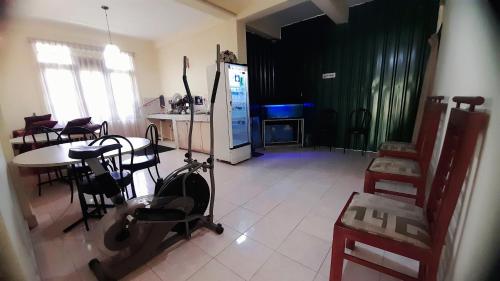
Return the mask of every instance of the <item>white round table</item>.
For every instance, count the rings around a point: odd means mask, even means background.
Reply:
[[[76,147],[88,146],[91,140],[88,141],[81,141],[51,146],[33,150],[15,156],[12,161],[16,165],[22,167],[53,167],[66,166],[80,162],[81,160],[68,158],[69,148]],[[134,150],[139,150],[150,145],[150,140],[145,138],[131,137],[126,138],[131,142]],[[120,139],[118,139],[122,145],[122,153],[125,154],[130,153],[130,145],[126,142]],[[105,154],[105,156],[111,157],[118,155],[118,149]],[[112,140],[108,140],[103,144],[108,144],[117,143]],[[95,144],[98,145],[99,141]]]
[[[20,145],[25,143],[27,144],[31,144],[35,143],[35,142],[32,135],[26,135],[25,140],[24,142],[23,140],[23,136],[10,139],[9,142],[13,145]],[[42,143],[46,142],[47,141],[47,137],[45,133],[39,133],[41,134],[36,134],[34,135],[37,142]],[[59,136],[55,133],[49,133],[49,141],[55,141],[57,140]],[[60,138],[64,141],[68,139],[68,137],[61,134]]]

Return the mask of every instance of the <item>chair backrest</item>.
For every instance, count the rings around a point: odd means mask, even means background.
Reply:
[[[90,129],[86,127],[80,126],[76,126],[68,128],[66,128],[64,133],[68,138],[69,141],[72,142],[76,140],[88,140],[97,139],[98,137],[95,132]]]
[[[367,130],[369,129],[371,121],[371,112],[366,109],[362,108],[358,108],[358,109],[351,111],[350,115],[349,116],[349,125],[348,129]]]
[[[447,108],[447,104],[445,103],[435,102],[438,100],[429,99],[425,109],[424,117],[419,135],[419,139],[420,143],[417,143],[417,149],[419,157],[418,159],[419,161],[422,174],[425,177],[428,171],[434,148],[440,123],[442,117]]]
[[[118,159],[117,167],[115,167],[120,173],[121,178],[125,177],[124,176],[123,159],[123,149],[127,149],[130,156],[130,160],[128,163],[131,165],[133,165],[134,156],[135,152],[132,144],[127,138],[119,135],[106,135],[108,136],[103,136],[96,139],[89,143],[89,146],[96,145],[100,145],[111,144],[116,143],[121,144],[122,147],[118,149],[118,153],[116,156]],[[101,154],[101,162],[104,162],[105,156]]]
[[[30,129],[25,131],[23,135],[23,142],[24,150],[28,150],[40,148],[48,146],[55,145],[62,143],[62,139],[60,134],[55,130],[51,128],[40,126],[42,127],[33,127]],[[28,141],[28,138],[32,138],[33,142]],[[25,149],[29,147],[32,149]]]
[[[442,149],[426,208],[426,215],[429,223],[430,231],[433,242],[433,246],[439,247],[439,251],[444,243],[448,228],[451,219],[462,189],[466,175],[471,163],[476,147],[479,136],[485,129],[488,121],[488,115],[483,112],[474,112],[474,106],[481,105],[485,100],[481,97],[456,97],[452,99],[457,103],[457,108],[453,108],[451,111]],[[470,104],[469,110],[459,109],[460,103],[466,103]]]
[[[158,147],[159,135],[157,126],[155,124],[151,124],[146,128],[145,138],[149,139],[151,143],[149,144],[151,145],[145,148],[146,156],[150,155],[154,155],[158,161],[159,163],[159,156]],[[148,153],[151,152],[151,154]]]
[[[46,114],[44,115],[36,115],[24,117],[25,123],[25,128],[23,129],[27,130],[31,129],[34,127],[38,127],[40,126],[40,122],[50,122],[51,120],[51,114]],[[44,127],[48,127],[50,126],[46,126]],[[56,123],[58,122],[56,121],[55,121]]]
[[[105,136],[109,135],[108,126],[108,122],[106,121],[104,121],[101,123],[101,127],[99,133],[99,137],[104,136]]]
[[[439,124],[441,117],[442,112],[438,112],[438,110],[432,110],[432,104],[441,104],[444,99],[444,96],[431,96],[427,98],[424,109],[420,129],[417,136],[416,147],[418,151],[422,144],[424,138],[426,134],[432,134],[433,130],[429,130],[429,127],[433,127],[435,121],[438,125],[435,132],[436,135],[437,131]],[[446,105],[442,110],[444,111],[446,109]]]

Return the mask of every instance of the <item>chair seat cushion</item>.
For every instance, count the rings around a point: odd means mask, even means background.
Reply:
[[[373,160],[368,169],[369,171],[381,173],[401,175],[415,177],[420,177],[421,175],[419,164],[417,161],[407,159],[390,157],[378,157]]]
[[[131,172],[127,171],[123,171],[123,179],[119,171],[111,171],[110,174],[117,183],[121,188],[125,188],[126,187],[132,183],[132,176]],[[91,177],[90,175],[90,184],[88,183],[81,184],[80,188],[83,193],[87,194],[96,195],[101,194],[103,193],[102,188],[102,187],[96,184],[95,177],[93,174]]]
[[[99,124],[89,124],[82,126],[93,132],[95,132],[101,128],[101,125]]]
[[[133,164],[130,164],[130,160],[126,161],[124,161],[123,166],[123,168],[132,171],[136,171],[152,167],[159,163],[158,159],[153,155],[147,155],[143,156],[135,156],[133,159]]]
[[[423,209],[414,205],[367,193],[363,193],[354,195],[341,220],[343,224],[349,227],[375,235],[392,239],[396,241],[409,243],[415,246],[423,248],[430,248],[430,239],[428,223],[425,217]]]
[[[110,172],[111,176],[113,177],[120,187],[125,187],[131,184],[132,180],[132,176],[131,172],[124,170],[121,176],[120,171],[114,171]]]
[[[414,144],[405,142],[385,142],[380,146],[379,150],[390,151],[402,152],[409,153],[417,153],[416,147]]]

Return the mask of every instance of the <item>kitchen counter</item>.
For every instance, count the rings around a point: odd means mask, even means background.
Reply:
[[[160,139],[169,142],[169,146],[173,146],[177,148],[187,149],[188,132],[189,128],[190,114],[168,114],[160,113],[158,114],[151,114],[147,116],[147,119],[158,127],[159,131]],[[194,151],[209,153],[210,144],[209,129],[210,114],[195,114],[194,117],[192,147]]]
[[[190,119],[190,114],[165,114],[162,113],[158,114],[154,114],[148,115],[148,119],[168,120],[183,121],[189,121]],[[197,122],[209,122],[209,114],[197,114],[195,113],[194,117],[194,121]]]

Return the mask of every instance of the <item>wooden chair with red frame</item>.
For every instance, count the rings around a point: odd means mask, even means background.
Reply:
[[[403,280],[413,281],[418,280],[435,281],[442,249],[444,245],[448,227],[464,183],[465,178],[473,157],[479,137],[486,127],[488,119],[487,113],[474,112],[474,107],[484,102],[483,97],[456,97],[452,99],[457,103],[457,108],[452,109],[439,161],[426,208],[421,208],[414,205],[372,194],[365,193],[361,194],[353,193],[335,223],[334,229],[330,277],[330,281],[340,281],[342,277],[343,261],[345,259],[376,270]],[[413,277],[344,252],[346,248],[354,250],[355,242],[363,243],[387,251],[416,260],[420,262],[418,277]],[[462,102],[470,105],[469,110],[459,109]]]
[[[382,143],[379,147],[378,153],[380,157],[386,156],[391,157],[405,158],[417,160],[418,158],[420,149],[421,149],[425,134],[430,134],[430,138],[434,138],[437,132],[437,127],[432,123],[436,122],[439,124],[441,114],[436,112],[432,112],[427,105],[430,103],[440,103],[444,100],[444,96],[431,96],[427,98],[427,99],[422,118],[421,126],[418,134],[416,143],[407,142],[391,141],[386,142]],[[436,131],[430,131],[429,127],[436,129]],[[435,114],[439,114],[439,116],[434,116]]]
[[[397,157],[377,157],[372,160],[365,173],[364,192],[371,193],[379,192],[414,199],[416,205],[422,207],[425,199],[425,186],[428,169],[434,148],[437,133],[441,118],[448,105],[440,102],[441,99],[429,99],[425,109],[426,111],[425,117],[420,134],[421,138],[416,157],[403,158]],[[375,188],[377,182],[382,180],[406,183],[407,186],[394,190],[391,188]],[[408,184],[412,185],[416,190],[416,193],[410,185],[410,190],[408,190]]]

